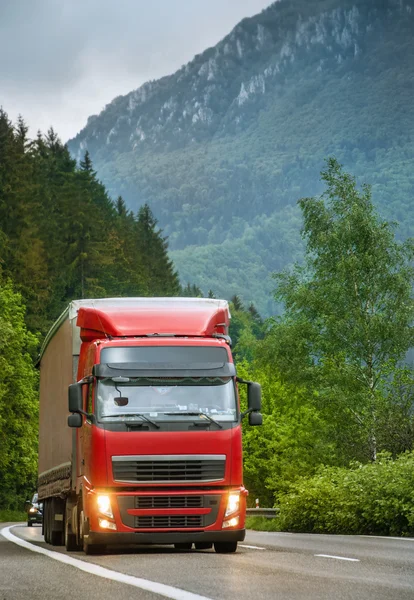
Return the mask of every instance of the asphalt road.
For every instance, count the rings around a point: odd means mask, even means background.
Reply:
[[[44,543],[40,526],[29,528],[23,525],[0,524],[0,600],[66,600],[81,597],[93,600],[155,599],[165,597],[180,600],[250,600],[271,599],[294,600],[414,600],[414,539],[380,538],[360,536],[335,536],[249,532],[245,541],[234,555],[219,555],[211,551],[180,552],[170,547],[142,547],[115,549],[103,556],[86,557],[82,552],[68,553],[63,549],[54,548]],[[16,544],[20,540],[29,545],[25,547]]]

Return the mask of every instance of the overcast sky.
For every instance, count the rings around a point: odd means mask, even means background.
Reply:
[[[87,117],[98,112],[116,96],[130,92],[148,80],[172,73],[192,59],[194,55],[217,43],[244,17],[252,16],[271,4],[271,0],[0,0],[0,103],[13,121],[21,113],[30,127],[30,135],[34,137],[38,128],[45,132],[52,124],[64,142],[75,135],[86,123]]]

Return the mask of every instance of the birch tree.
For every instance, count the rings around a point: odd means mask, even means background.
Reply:
[[[284,317],[276,319],[267,343],[268,352],[286,378],[307,384],[317,404],[330,416],[334,435],[349,457],[376,459],[379,409],[383,412],[384,401],[392,402],[392,397],[384,398],[384,383],[393,379],[413,342],[413,327],[414,305],[412,295],[413,275],[412,260],[414,255],[412,239],[400,244],[395,238],[393,225],[381,219],[373,206],[370,186],[364,185],[358,190],[355,178],[345,172],[334,158],[328,160],[322,175],[326,190],[321,197],[300,199],[299,203],[303,216],[302,236],[306,244],[305,263],[275,276],[277,281],[276,299],[283,302],[285,309]]]

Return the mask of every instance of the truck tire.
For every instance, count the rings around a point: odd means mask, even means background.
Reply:
[[[195,545],[195,549],[198,550],[207,550],[212,548],[213,547],[213,543],[209,542],[196,542]]]
[[[73,532],[72,523],[74,518],[77,518],[77,510],[74,509],[68,498],[65,503],[65,507],[64,536],[64,543],[66,551],[74,551],[81,550],[80,546],[77,539],[76,533]]]
[[[44,502],[43,526],[44,532],[44,539],[47,544],[51,543],[50,542],[49,532],[50,530],[50,499],[46,499]]]
[[[70,524],[66,518],[65,520],[64,537],[64,541],[65,549],[68,551],[75,551],[80,549],[77,543],[76,536],[72,531]]]
[[[226,542],[215,542],[214,544],[214,548],[216,553],[232,553],[236,552],[237,548],[237,541],[233,542],[232,541],[228,541]]]
[[[176,550],[191,550],[192,548],[192,544],[193,543],[189,542],[181,543],[175,543],[174,546]]]
[[[64,546],[64,502],[59,498],[50,498],[50,527],[51,525],[50,534],[50,543],[55,546]],[[57,520],[56,517],[57,514],[62,516],[62,520]]]
[[[92,544],[88,543],[86,535],[83,539],[83,550],[86,555],[93,555],[104,554],[106,550],[106,546],[105,545],[97,544]]]

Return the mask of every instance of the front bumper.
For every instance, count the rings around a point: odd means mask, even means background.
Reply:
[[[245,538],[245,529],[240,529],[231,531],[181,532],[148,532],[144,533],[100,532],[95,532],[91,531],[85,538],[89,544],[115,545],[128,545],[132,544],[139,545],[150,545],[148,544],[163,545],[181,543],[214,542],[226,542],[243,541]]]

